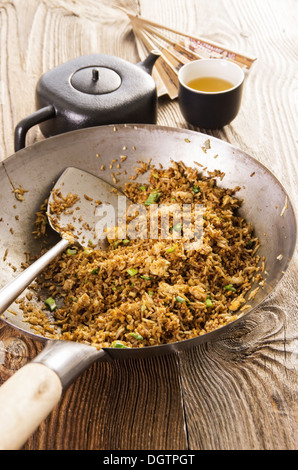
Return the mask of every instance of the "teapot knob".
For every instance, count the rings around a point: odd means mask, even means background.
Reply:
[[[121,84],[121,77],[116,71],[104,66],[91,66],[89,67],[83,67],[77,70],[72,76],[70,81],[72,86],[77,90],[83,93],[89,94],[96,95],[104,94],[113,92],[119,88]]]
[[[97,80],[98,82],[99,77],[99,73],[98,69],[93,68],[92,71],[92,81],[96,82]]]

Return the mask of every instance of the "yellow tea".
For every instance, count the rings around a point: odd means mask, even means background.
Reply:
[[[219,92],[227,90],[233,87],[235,85],[230,82],[224,79],[219,78],[215,77],[201,77],[188,81],[187,86],[196,90],[206,92]]]

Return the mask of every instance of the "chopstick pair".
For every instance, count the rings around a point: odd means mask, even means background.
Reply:
[[[175,99],[178,95],[178,73],[180,68],[189,61],[206,58],[223,58],[231,61],[248,71],[256,59],[231,50],[211,41],[192,35],[187,34],[136,15],[120,7],[117,7],[129,17],[135,37],[139,56],[142,61],[152,49],[157,49],[161,52],[161,56],[156,62],[153,72],[153,76],[156,82],[159,96],[167,94],[171,99]]]

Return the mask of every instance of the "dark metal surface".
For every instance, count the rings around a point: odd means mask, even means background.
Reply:
[[[63,230],[67,227],[71,227],[71,234],[76,242],[86,249],[91,241],[93,247],[100,248],[105,248],[109,245],[104,232],[104,226],[101,231],[97,226],[100,220],[97,209],[98,205],[97,201],[100,201],[104,209],[113,208],[114,222],[114,226],[117,218],[118,206],[118,197],[121,195],[125,200],[125,208],[127,199],[118,191],[114,191],[114,185],[108,183],[90,173],[74,167],[68,167],[62,174],[56,183],[50,195],[48,203],[48,220],[51,227],[63,237]],[[54,205],[57,198],[57,192],[61,194],[65,199],[69,193],[77,196],[78,200],[75,205],[75,218],[72,210],[65,211],[58,216],[55,213],[51,214],[51,205]],[[113,223],[111,219],[111,227]]]
[[[109,166],[112,159],[119,161],[122,154],[128,157],[121,165],[117,187],[121,189],[140,161],[152,161],[156,166],[160,163],[165,167],[171,165],[171,160],[182,161],[187,165],[196,167],[195,161],[211,171],[217,169],[225,172],[225,176],[219,185],[232,188],[239,186],[241,190],[237,194],[243,201],[241,212],[253,225],[261,243],[259,254],[266,257],[266,285],[250,303],[254,309],[271,293],[283,276],[292,257],[296,241],[296,223],[293,208],[283,187],[268,169],[244,152],[218,139],[194,131],[147,125],[111,125],[78,130],[47,139],[22,150],[8,158],[0,167],[1,200],[0,229],[0,260],[4,259],[5,251],[8,250],[5,262],[1,262],[0,288],[17,275],[12,266],[19,268],[25,257],[24,252],[39,253],[41,243],[33,238],[35,213],[46,198],[55,182],[67,167],[72,166],[88,171],[113,185]],[[114,358],[144,357],[153,354],[162,354],[192,347],[215,338],[232,326],[235,322],[218,330],[193,339],[166,345],[131,350],[117,349],[107,350],[108,355]],[[5,312],[4,321],[39,340],[45,340],[40,336],[36,335],[22,319],[22,313],[15,303],[12,307],[15,313]],[[16,200],[13,189],[20,186],[27,191],[23,201]],[[137,181],[146,182],[147,175],[138,176]],[[210,143],[210,149],[206,150],[203,146],[208,138]],[[105,171],[99,170],[103,164]],[[54,234],[52,241],[57,241]]]
[[[133,64],[120,58],[106,54],[90,54],[73,59],[50,70],[40,77],[36,87],[36,105],[37,111],[26,117],[17,125],[15,135],[15,151],[19,150],[25,146],[25,137],[29,128],[39,123],[43,134],[47,137],[79,129],[95,126],[119,123],[134,123],[155,124],[157,117],[157,94],[155,82],[151,75],[152,67],[161,54],[157,51],[152,51],[144,61],[137,64]]]

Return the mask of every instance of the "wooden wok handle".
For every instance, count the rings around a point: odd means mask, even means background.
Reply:
[[[43,364],[37,363],[29,363],[19,370],[0,387],[0,401],[1,405],[0,412],[0,450],[17,450],[21,448],[26,441],[53,409],[60,399],[62,392],[62,387],[61,380],[55,372]]]

